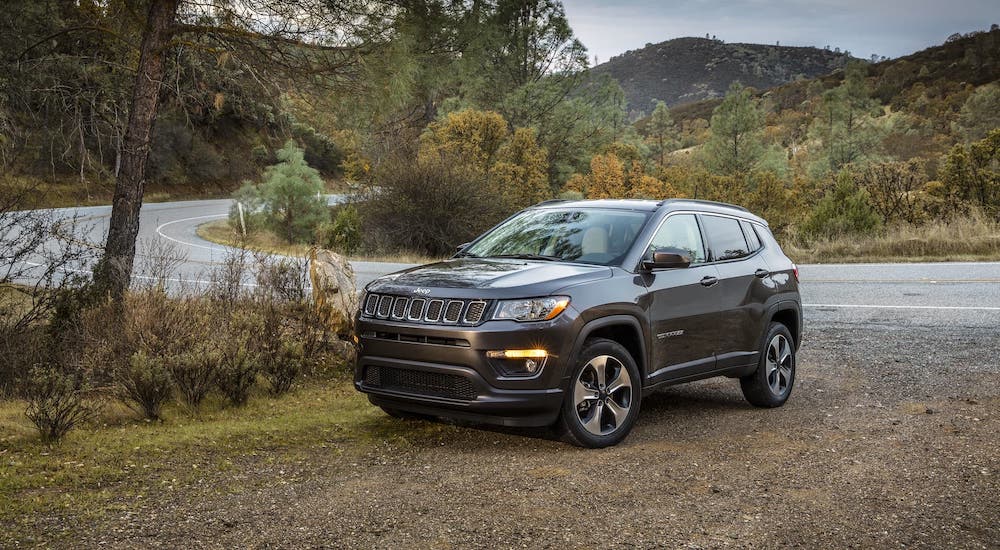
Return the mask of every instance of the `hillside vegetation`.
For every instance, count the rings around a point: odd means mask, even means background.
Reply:
[[[844,66],[851,58],[849,53],[817,48],[738,43],[727,43],[716,39],[687,37],[670,40],[623,53],[593,68],[593,74],[606,74],[616,79],[622,87],[632,113],[651,112],[653,102],[659,100],[670,106],[723,96],[731,83],[737,81],[758,89],[764,89],[794,81],[824,75]]]

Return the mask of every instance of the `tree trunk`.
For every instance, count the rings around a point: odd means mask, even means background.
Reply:
[[[136,241],[139,228],[139,215],[142,202],[146,162],[150,148],[150,135],[157,111],[160,87],[164,74],[164,54],[174,32],[174,24],[179,0],[152,0],[142,38],[140,57],[135,80],[114,196],[110,223],[104,255],[94,276],[99,287],[118,301],[129,286],[134,261]]]

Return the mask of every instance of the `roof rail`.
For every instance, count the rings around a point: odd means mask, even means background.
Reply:
[[[549,199],[535,204],[534,206],[539,206],[549,204],[559,203],[566,202],[569,200],[567,199]]]
[[[658,207],[670,202],[684,202],[726,207],[736,209],[745,212],[750,212],[747,208],[737,205],[724,202],[696,199],[672,198],[674,199],[666,199],[658,203]]]

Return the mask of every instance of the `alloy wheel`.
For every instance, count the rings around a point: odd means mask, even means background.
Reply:
[[[614,432],[626,421],[632,402],[632,381],[627,368],[615,357],[608,355],[593,357],[581,370],[574,383],[574,403],[579,422],[591,434],[604,436]]]
[[[766,369],[766,378],[771,391],[776,396],[782,395],[788,390],[792,374],[792,353],[790,344],[787,338],[781,334],[776,334],[767,345],[765,365]]]

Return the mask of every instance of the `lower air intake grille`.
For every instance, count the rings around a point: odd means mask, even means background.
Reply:
[[[376,388],[430,396],[469,401],[475,400],[476,392],[472,383],[462,376],[391,367],[370,366],[365,369],[364,382],[365,386]]]

